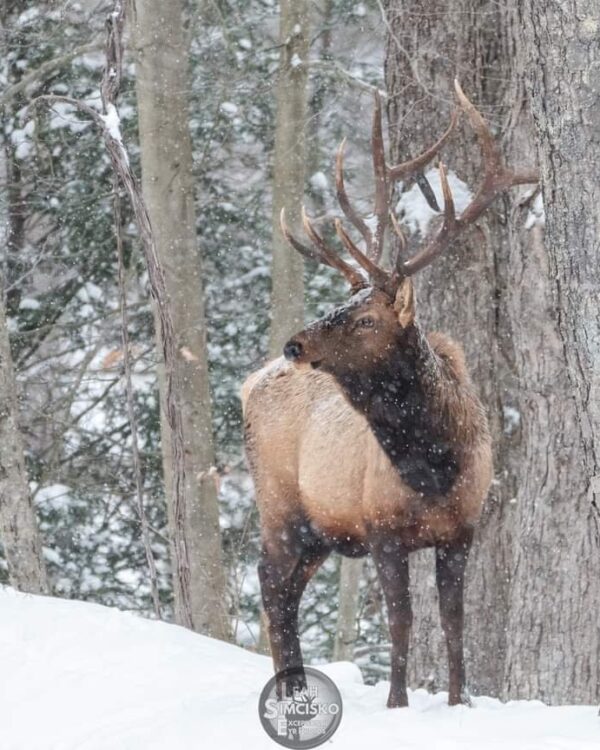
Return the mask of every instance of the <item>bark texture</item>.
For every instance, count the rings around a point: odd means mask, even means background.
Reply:
[[[583,464],[580,430],[565,360],[565,335],[561,330],[564,303],[556,298],[551,257],[546,256],[541,227],[531,225],[528,206],[521,205],[519,189],[496,202],[474,230],[418,278],[418,314],[428,330],[441,329],[463,342],[473,376],[488,410],[495,444],[496,479],[479,528],[467,575],[466,612],[467,667],[472,691],[508,697],[535,697],[554,702],[596,700],[598,687],[598,628],[591,613],[597,611],[597,534]],[[456,3],[430,2],[424,15],[421,3],[389,0],[385,4],[388,27],[386,78],[389,93],[390,141],[393,162],[415,154],[441,131],[453,105],[450,88],[454,75],[494,128],[508,163],[533,166],[535,137],[524,89],[526,46],[516,5],[466,0]],[[410,662],[412,683],[445,686],[445,662],[435,596],[432,554],[411,559],[415,616]],[[472,133],[464,127],[444,152],[444,162],[473,188],[477,185],[481,157]]]
[[[271,321],[269,347],[271,356],[280,356],[285,343],[293,333],[303,327],[303,263],[299,254],[288,245],[280,230],[280,211],[285,207],[288,224],[293,228],[298,228],[304,188],[305,142],[305,125],[307,110],[307,73],[309,9],[307,0],[283,0],[280,4],[280,39],[281,49],[277,90],[274,164],[273,169],[273,211],[272,218],[273,246],[271,308]]]
[[[520,26],[524,31],[527,76],[534,119],[546,217],[545,242],[550,283],[547,289],[548,304],[558,312],[555,348],[560,358],[562,394],[551,380],[546,409],[553,422],[559,410],[564,418],[552,429],[554,461],[539,467],[539,481],[556,485],[549,502],[522,505],[521,527],[527,531],[517,559],[522,571],[515,583],[511,625],[517,635],[507,660],[506,679],[512,691],[534,690],[555,700],[590,702],[600,700],[600,573],[600,465],[598,448],[600,437],[600,284],[598,274],[600,255],[600,186],[597,167],[600,160],[600,20],[597,3],[583,2],[537,4],[527,0],[521,4]],[[517,602],[525,596],[533,603],[531,607],[517,609]]]
[[[167,5],[157,0],[136,0],[132,17],[136,58],[136,73],[143,190],[154,232],[157,252],[164,269],[175,333],[178,357],[176,378],[177,396],[183,417],[186,504],[185,511],[186,542],[189,561],[192,629],[221,639],[229,636],[215,477],[211,408],[208,375],[201,256],[196,234],[191,141],[187,123],[189,114],[185,93],[188,86],[188,53],[181,0],[174,0]],[[166,486],[170,487],[170,431],[165,415],[164,370],[161,379],[161,424]],[[175,576],[176,621],[183,622],[180,584]],[[167,488],[170,523],[174,524],[173,497]]]
[[[3,547],[11,585],[19,590],[32,593],[49,593],[49,585],[42,553],[42,546],[36,516],[29,489],[25,465],[23,442],[18,422],[18,395],[3,302],[0,300],[0,541]]]

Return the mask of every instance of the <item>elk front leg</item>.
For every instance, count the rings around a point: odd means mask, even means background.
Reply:
[[[303,663],[298,631],[298,612],[300,600],[305,587],[328,553],[321,548],[308,549],[291,544],[277,549],[270,549],[264,545],[258,568],[263,604],[268,623],[270,647],[276,674],[283,674],[278,684],[278,693],[281,697],[284,682],[286,687],[286,695],[291,696],[294,688],[304,688]],[[285,673],[289,673],[289,678],[285,678]]]
[[[470,698],[467,690],[463,647],[463,629],[464,615],[463,598],[465,570],[472,542],[473,530],[466,530],[458,541],[447,544],[436,545],[436,573],[441,623],[445,636],[448,655],[449,683],[449,705],[465,704],[470,706]]]
[[[386,601],[390,634],[392,642],[391,661],[391,686],[387,704],[389,708],[408,706],[407,687],[407,662],[410,632],[412,621],[412,614],[409,584],[408,552],[404,546],[394,539],[379,539],[371,545],[371,550]]]

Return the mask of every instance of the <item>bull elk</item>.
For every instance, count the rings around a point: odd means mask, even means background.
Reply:
[[[344,141],[339,148],[336,163],[337,198],[344,214],[365,241],[362,251],[338,219],[335,223],[338,238],[362,271],[331,249],[303,210],[303,227],[313,246],[302,244],[291,234],[281,213],[283,235],[303,256],[339,270],[351,286],[351,299],[288,340],[282,356],[251,375],[243,385],[246,449],[260,513],[262,544],[259,575],[275,670],[281,677],[279,689],[289,692],[304,682],[298,627],[299,601],[309,579],[333,550],[348,556],[372,554],[386,601],[392,645],[389,707],[407,706],[406,671],[411,619],[408,554],[423,547],[435,547],[440,616],[448,651],[450,705],[468,702],[463,651],[463,589],[465,569],[473,535],[492,477],[491,439],[485,414],[470,379],[461,346],[439,332],[425,335],[417,321],[412,275],[429,264],[506,189],[538,180],[532,171],[515,171],[506,167],[486,122],[455,82],[458,103],[476,133],[483,159],[483,180],[468,207],[457,217],[444,165],[438,164],[444,202],[442,226],[411,258],[405,259],[402,243],[389,272],[380,263],[387,224],[401,232],[390,206],[393,182],[418,172],[437,155],[456,127],[456,113],[444,135],[419,157],[393,167],[386,164],[382,130],[380,98],[376,98],[372,137],[375,190],[374,218],[367,222],[353,208],[344,185]]]

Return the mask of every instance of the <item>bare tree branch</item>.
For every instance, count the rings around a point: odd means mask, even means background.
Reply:
[[[128,416],[130,425],[132,448],[133,468],[135,480],[136,500],[136,509],[140,521],[142,540],[146,558],[154,611],[157,618],[162,620],[156,566],[151,544],[148,519],[145,511],[143,486],[138,439],[138,430],[133,398],[134,399],[129,348],[128,320],[122,235],[121,226],[121,202],[119,192],[118,176],[114,173],[113,180],[113,204],[118,270],[119,294],[121,313],[122,345]]]
[[[68,64],[76,58],[87,53],[101,49],[101,45],[100,41],[90,43],[79,46],[64,55],[52,58],[44,62],[37,68],[26,75],[20,80],[5,90],[0,96],[0,107],[7,105],[13,98],[19,94],[24,93],[29,86],[34,83],[41,83],[58,70]]]

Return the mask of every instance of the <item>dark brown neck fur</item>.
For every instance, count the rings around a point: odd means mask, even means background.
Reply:
[[[446,494],[452,487],[460,471],[464,446],[458,447],[464,436],[457,426],[465,415],[452,413],[466,397],[471,405],[476,405],[465,370],[465,384],[458,381],[456,367],[461,367],[462,355],[458,348],[454,371],[443,356],[439,356],[416,325],[400,333],[397,345],[391,348],[389,356],[367,370],[357,369],[342,373],[333,373],[352,405],[366,417],[378,441],[407,485],[426,496]],[[461,393],[464,385],[467,392]]]

